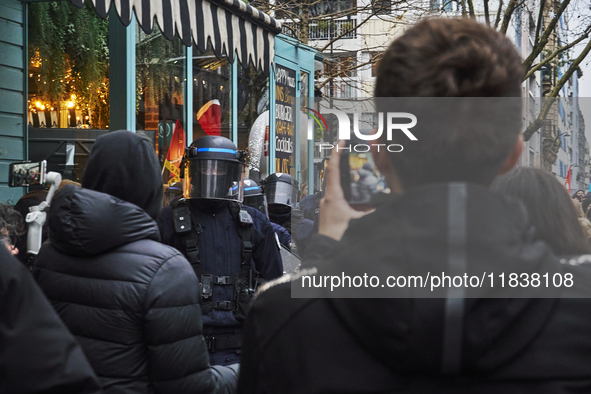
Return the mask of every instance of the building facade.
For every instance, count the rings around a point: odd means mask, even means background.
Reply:
[[[287,37],[277,35],[282,28],[275,19],[243,2],[219,0],[192,0],[185,2],[150,2],[150,9],[142,8],[142,0],[123,3],[98,0],[90,6],[79,0],[52,2],[5,0],[0,7],[0,42],[5,54],[0,64],[3,82],[0,88],[0,201],[14,204],[26,189],[8,187],[8,167],[11,162],[47,160],[49,170],[61,172],[75,180],[80,180],[88,155],[97,136],[112,130],[124,129],[144,134],[151,140],[163,166],[164,186],[172,176],[164,167],[171,141],[184,133],[183,146],[204,135],[221,135],[234,141],[239,148],[263,152],[257,159],[265,164],[251,162],[250,171],[258,166],[260,178],[282,168],[304,182],[308,181],[308,148],[295,143],[299,135],[295,123],[282,145],[277,147],[276,88],[287,81],[279,81],[278,75],[290,74],[289,88],[294,90],[288,106],[297,114],[300,94],[313,98],[313,75],[315,51]],[[262,149],[251,136],[262,124],[264,129]],[[60,39],[51,35],[50,31],[58,31]]]

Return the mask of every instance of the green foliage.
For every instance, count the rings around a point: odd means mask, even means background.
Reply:
[[[30,11],[29,18],[30,24],[28,33],[29,44],[28,48],[29,58],[34,63],[40,64],[39,68],[40,80],[38,86],[39,93],[49,97],[60,97],[64,89],[63,82],[59,81],[64,79],[66,67],[66,58],[64,38],[65,33],[62,27],[66,25],[69,11],[68,7],[69,3],[63,2],[54,2],[52,3],[37,3],[30,6]]]
[[[76,103],[84,104],[83,109],[90,109],[92,116],[94,111],[105,112],[103,107],[107,106],[108,78],[109,53],[108,48],[108,19],[101,19],[96,15],[91,3],[87,0],[86,6],[79,10],[68,1],[32,3],[29,7],[28,49],[30,73],[37,77],[32,79],[30,90],[35,91],[40,98],[55,105],[62,101],[67,101],[72,94],[77,95]],[[105,116],[98,116],[102,120],[98,126],[104,128],[108,123],[108,107]]]
[[[148,36],[142,30],[137,38],[136,55],[136,87],[139,93],[136,98],[144,94],[147,102],[157,103],[163,101],[168,97],[167,101],[170,101],[175,92],[183,92],[184,68],[184,48],[178,37],[173,41],[166,40],[158,27],[155,23],[153,32]],[[136,105],[140,104],[136,100]]]

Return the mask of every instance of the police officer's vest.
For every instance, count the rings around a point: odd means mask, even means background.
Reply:
[[[198,237],[203,228],[197,223],[192,223],[190,211],[185,199],[181,199],[172,204],[175,231],[181,238],[184,246],[186,255],[200,281],[200,288],[201,302],[203,313],[207,313],[214,309],[232,311],[237,321],[244,321],[247,309],[254,296],[259,279],[259,274],[251,265],[253,249],[252,239],[251,241],[253,222],[252,218],[243,205],[237,202],[230,202],[230,208],[232,216],[238,225],[239,233],[241,240],[241,255],[242,259],[240,273],[236,276],[215,276],[204,271],[199,258]],[[234,286],[234,295],[232,301],[212,301],[213,286]]]

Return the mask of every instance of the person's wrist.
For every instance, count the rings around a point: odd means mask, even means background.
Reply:
[[[319,226],[319,234],[337,241],[340,241],[346,229],[346,226],[345,228],[337,227],[338,226],[324,225],[324,227],[321,223]]]

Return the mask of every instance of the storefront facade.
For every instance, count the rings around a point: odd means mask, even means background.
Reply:
[[[303,183],[310,181],[310,142],[300,142],[300,105],[313,96],[314,51],[285,36],[279,35],[280,25],[269,16],[238,0],[114,1],[97,0],[86,4],[80,0],[55,2],[7,0],[0,5],[0,48],[6,54],[0,62],[0,202],[15,203],[26,190],[7,187],[9,162],[47,159],[49,170],[64,172],[74,180],[79,180],[95,137],[110,130],[125,129],[144,134],[151,139],[162,163],[165,186],[173,176],[164,166],[171,140],[178,141],[182,129],[184,146],[203,135],[220,135],[232,139],[240,149],[248,149],[251,154],[248,177],[261,178],[275,171],[289,172]],[[291,117],[276,116],[278,103],[280,108],[290,106]],[[61,41],[47,35],[49,23],[52,31],[63,29]],[[277,98],[277,92],[287,93]]]

